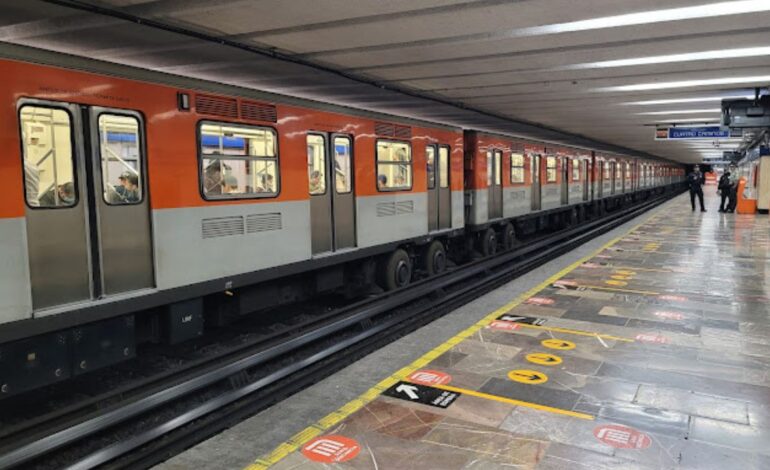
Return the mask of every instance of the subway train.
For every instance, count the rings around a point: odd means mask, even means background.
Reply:
[[[406,286],[413,279],[442,273],[448,262],[512,249],[521,237],[574,224],[672,188],[684,180],[684,168],[674,164],[557,145],[345,108],[5,44],[0,50],[0,90],[3,194],[0,210],[0,399],[131,359],[142,342],[184,342],[250,313],[329,292],[346,292],[377,284],[386,290]]]

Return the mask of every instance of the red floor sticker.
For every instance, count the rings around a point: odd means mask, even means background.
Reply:
[[[660,318],[666,319],[677,320],[682,320],[684,317],[684,315],[678,312],[668,311],[657,311],[653,314]]]
[[[629,427],[621,425],[603,425],[595,428],[593,432],[596,438],[606,444],[616,448],[631,449],[645,449],[650,446],[651,440],[649,436],[641,432]]]
[[[490,325],[491,328],[502,330],[517,330],[521,328],[520,324],[507,321],[494,320]]]
[[[353,439],[338,435],[328,435],[315,438],[306,444],[302,449],[303,455],[310,460],[321,463],[336,463],[348,461],[356,457],[361,449],[359,443]]]
[[[541,305],[551,305],[555,303],[556,302],[552,299],[541,297],[532,297],[528,299],[527,298],[526,303],[530,304]]]
[[[647,343],[666,344],[668,343],[668,338],[662,335],[653,333],[640,333],[634,338],[638,341]]]
[[[411,382],[426,385],[441,385],[450,383],[452,379],[451,375],[443,372],[432,370],[418,370],[408,376],[407,380]]]

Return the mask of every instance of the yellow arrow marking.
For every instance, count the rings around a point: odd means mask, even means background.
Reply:
[[[508,378],[516,382],[528,384],[540,384],[546,382],[548,379],[547,375],[541,372],[536,371],[532,370],[520,369],[518,370],[513,370],[508,373]]]
[[[558,339],[552,338],[554,339],[546,339],[541,342],[542,345],[546,347],[551,349],[564,350],[570,350],[576,347],[575,343],[565,340]]]
[[[558,356],[546,353],[532,353],[525,356],[527,361],[540,365],[550,366],[554,366],[562,363],[562,359]]]

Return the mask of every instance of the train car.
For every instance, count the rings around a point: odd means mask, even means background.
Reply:
[[[513,247],[518,236],[563,223],[575,223],[583,217],[592,201],[592,156],[590,151],[534,142],[476,131],[465,131],[466,165],[467,222],[469,233],[474,237],[479,252],[483,255],[492,255],[499,247],[505,250]]]
[[[134,355],[136,335],[159,330],[172,343],[202,334],[204,309],[219,321],[261,308],[374,279],[387,289],[406,285],[417,268],[431,275],[446,268],[446,244],[464,233],[463,192],[463,135],[461,129],[327,106],[198,81],[69,58],[67,68],[56,65],[57,56],[40,52],[29,61],[13,56],[0,59],[0,74],[6,77],[0,95],[0,139],[7,150],[0,161],[6,194],[0,203],[0,333],[1,368],[26,367],[25,377],[4,385],[7,394],[99,368]],[[306,273],[310,274],[278,287],[268,281]]]

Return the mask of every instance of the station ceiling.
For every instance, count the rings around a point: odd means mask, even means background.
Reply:
[[[740,140],[654,141],[656,125],[718,123],[721,98],[753,96],[753,88],[770,85],[770,0],[354,0],[35,0],[0,3],[0,40],[176,74],[355,107],[580,146],[649,155],[690,163],[717,156],[740,145]]]

